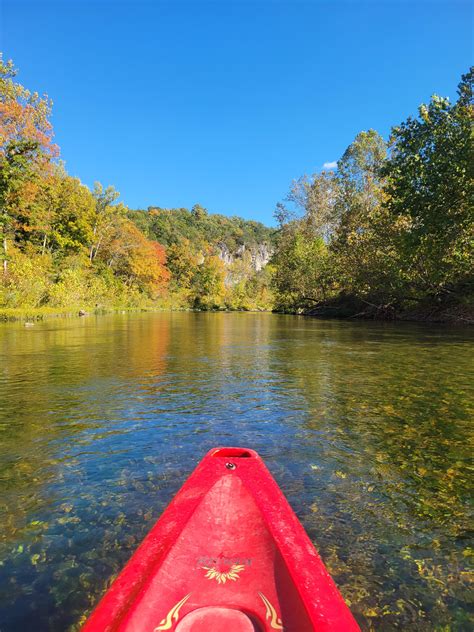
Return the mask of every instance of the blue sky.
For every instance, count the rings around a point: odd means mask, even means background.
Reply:
[[[48,93],[54,102],[53,125],[68,171],[90,186],[96,180],[116,186],[124,202],[134,208],[152,205],[189,207],[198,202],[212,211],[271,222],[275,203],[284,197],[293,178],[320,170],[323,164],[337,160],[358,132],[373,127],[387,137],[391,126],[416,113],[417,106],[435,92],[455,99],[457,83],[472,61],[472,12],[469,2],[453,0],[293,1],[273,0],[168,1],[82,0],[43,1],[1,0],[0,50],[20,68],[19,80],[30,89]]]

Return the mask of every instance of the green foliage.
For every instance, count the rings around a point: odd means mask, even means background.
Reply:
[[[77,178],[73,178],[64,174],[57,174],[50,179],[47,204],[51,214],[50,224],[51,228],[48,241],[50,250],[64,254],[85,253],[88,246],[92,239],[92,225],[94,213],[94,201],[88,188],[82,184]]]
[[[400,260],[404,277],[418,292],[436,296],[465,291],[468,285],[472,287],[474,263],[474,204],[472,127],[474,120],[472,93],[473,69],[463,77],[458,91],[459,101],[452,106],[447,98],[433,96],[429,104],[419,106],[419,118],[411,118],[392,130],[391,153],[383,171],[388,180],[386,205],[391,215],[404,225],[397,244],[401,254]]]
[[[273,282],[276,292],[276,308],[282,311],[299,311],[309,308],[315,304],[327,299],[331,294],[331,277],[328,248],[321,236],[314,234],[310,236],[299,223],[294,223],[282,231],[275,257],[272,262],[275,267]]]
[[[24,253],[14,249],[11,255],[8,275],[0,286],[0,305],[12,307],[40,307],[46,303],[49,291],[53,283],[52,267],[52,259],[50,255],[42,255],[28,250]]]
[[[172,274],[172,285],[175,290],[181,289],[189,291],[192,285],[194,272],[200,258],[198,252],[197,254],[188,239],[183,239],[182,241],[170,245],[167,250],[167,265]]]
[[[146,211],[129,209],[118,201],[118,192],[97,182],[92,192],[57,163],[57,148],[52,144],[51,104],[47,97],[38,97],[16,82],[13,63],[0,61],[0,228],[3,271],[0,286],[0,307],[8,308],[79,305],[114,305],[165,304],[198,309],[278,309],[284,311],[306,311],[340,301],[367,306],[369,313],[390,315],[419,303],[461,302],[474,294],[474,202],[472,138],[473,119],[472,70],[462,77],[455,105],[437,95],[419,109],[419,115],[394,128],[388,146],[375,129],[359,133],[338,162],[337,170],[295,180],[287,198],[289,206],[277,205],[278,232],[252,221],[210,213],[198,203],[191,210],[151,207]],[[261,246],[274,253],[271,268],[257,272],[256,257]]]
[[[204,257],[203,261],[199,263],[195,269],[192,280],[191,290],[193,299],[193,307],[197,309],[218,309],[224,307],[224,299],[225,287],[224,283],[225,275],[225,270],[224,265],[220,258],[214,255],[209,255]]]
[[[54,307],[60,307],[66,305],[70,305],[79,306],[86,303],[88,296],[88,275],[84,275],[82,268],[72,268],[66,267],[58,274],[57,281],[50,289],[48,300],[48,304]]]
[[[140,210],[130,210],[128,216],[150,238],[168,246],[187,240],[192,243],[195,249],[205,249],[208,244],[225,243],[232,253],[241,245],[245,244],[250,247],[263,243],[272,244],[274,231],[258,222],[237,217],[229,217],[217,214],[209,214],[199,205],[195,205],[191,211],[185,208],[173,209],[165,209],[157,207],[149,207],[148,211]]]
[[[114,187],[110,186],[104,189],[100,182],[95,182],[93,193],[93,197],[95,202],[94,207],[92,223],[92,233],[90,237],[90,242],[89,257],[92,262],[97,256],[101,247],[106,243],[111,241],[115,232],[117,223],[121,224],[120,220],[126,215],[126,208],[122,205],[113,205],[119,196],[119,193],[115,191]]]
[[[273,309],[274,305],[274,296],[272,286],[272,280],[274,272],[274,267],[269,264],[256,273],[242,278],[238,281],[227,287],[225,298],[225,305],[228,309],[246,311],[269,311]]]
[[[192,207],[191,212],[194,218],[198,221],[202,221],[207,215],[207,209],[198,204],[196,204]]]
[[[393,129],[389,147],[375,130],[359,133],[339,161],[337,173],[324,173],[298,180],[291,189],[288,200],[297,211],[292,214],[281,203],[275,212],[281,228],[274,260],[276,271],[274,279],[277,306],[283,310],[300,311],[353,297],[354,306],[364,304],[371,315],[391,315],[417,304],[464,300],[474,292],[474,203],[472,139],[473,110],[472,93],[473,70],[462,77],[457,104],[451,105],[448,99],[433,96],[429,104],[420,106],[418,118],[411,118]]]
[[[186,209],[166,209],[151,207],[146,211],[128,211],[128,216],[149,239],[153,239],[166,246],[167,268],[171,271],[170,288],[174,306],[201,309],[272,309],[271,290],[263,282],[263,276],[256,272],[249,252],[255,251],[260,244],[266,244],[271,251],[273,247],[275,231],[258,222],[209,213],[197,203],[190,211]],[[233,262],[224,266],[218,256],[221,248],[229,252]]]

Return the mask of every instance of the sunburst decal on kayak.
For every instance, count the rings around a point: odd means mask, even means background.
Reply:
[[[241,564],[232,564],[228,570],[220,570],[215,567],[201,567],[207,571],[205,577],[211,580],[214,579],[216,580],[218,584],[224,584],[228,581],[237,581],[240,577],[240,573],[245,570],[245,566]]]
[[[187,595],[171,608],[166,617],[162,620],[158,626],[154,628],[154,632],[158,632],[164,630],[170,630],[173,625],[173,618],[175,622],[179,620],[179,611],[184,604],[189,598],[191,593]]]
[[[264,604],[266,608],[266,618],[267,620],[271,619],[270,624],[270,628],[277,630],[284,630],[283,625],[281,619],[279,618],[275,609],[268,599],[267,599],[263,593],[259,592],[258,594]]]

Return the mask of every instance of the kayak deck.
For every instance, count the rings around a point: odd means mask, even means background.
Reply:
[[[200,632],[225,629],[229,632],[269,632],[273,630],[304,632],[315,630],[349,631],[359,629],[308,537],[262,460],[255,451],[237,448],[217,448],[209,452],[175,497],[119,576],[85,625],[84,632],[158,632],[162,630],[181,632]]]

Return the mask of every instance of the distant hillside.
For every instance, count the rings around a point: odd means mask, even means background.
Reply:
[[[273,244],[275,231],[259,222],[238,217],[229,217],[218,214],[209,214],[206,209],[196,204],[191,210],[184,208],[167,209],[158,207],[150,207],[146,210],[130,210],[128,216],[148,238],[157,241],[165,246],[169,246],[188,239],[195,248],[203,248],[210,244],[215,246],[225,245],[230,253],[237,253],[243,245],[252,250],[262,244],[267,244],[271,248]]]

